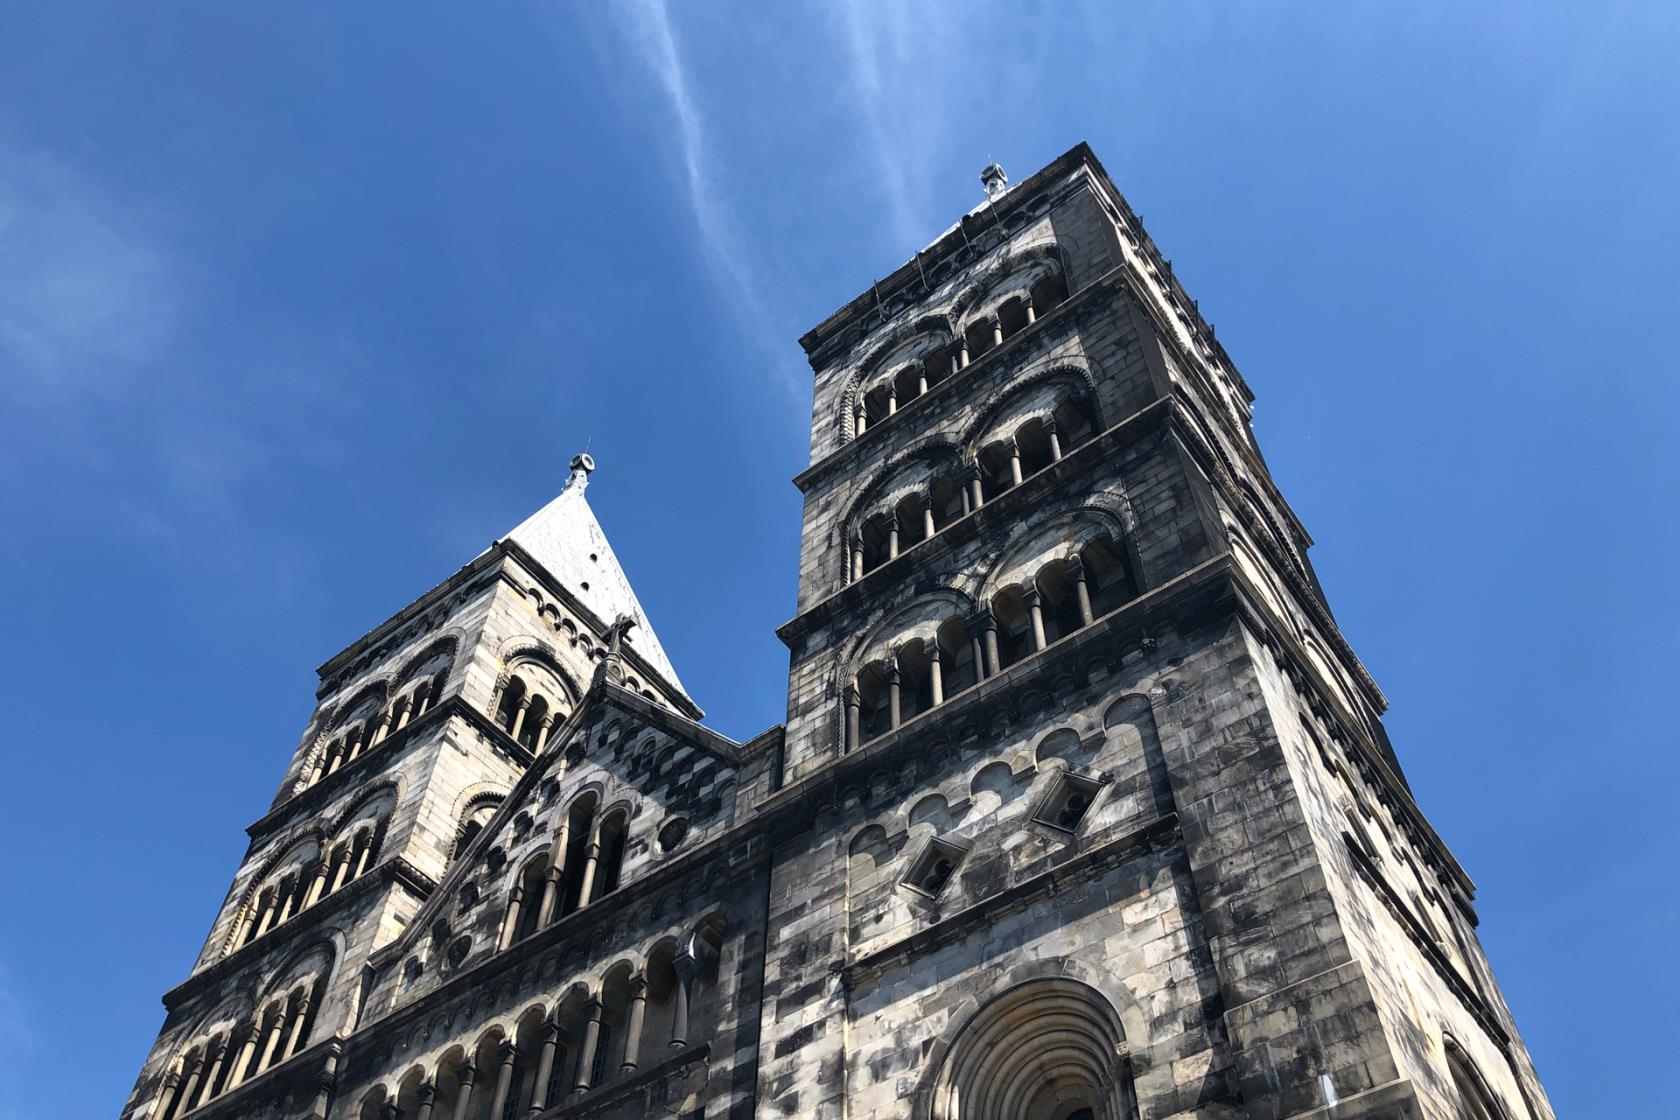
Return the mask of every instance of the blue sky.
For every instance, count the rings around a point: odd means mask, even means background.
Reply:
[[[0,1118],[114,1116],[161,1021],[158,995],[184,976],[312,707],[313,667],[449,573],[553,494],[586,439],[600,463],[590,496],[681,675],[719,730],[743,738],[783,716],[786,658],[771,630],[791,614],[810,387],[797,336],[907,257],[979,198],[978,169],[995,157],[1019,178],[1083,138],[1092,143],[1257,391],[1257,428],[1282,488],[1319,542],[1314,557],[1345,630],[1393,701],[1388,726],[1422,805],[1481,887],[1482,936],[1561,1115],[1663,1112],[1680,919],[1670,790],[1680,772],[1671,717],[1680,396],[1666,339],[1680,291],[1680,10],[1671,4],[776,4],[749,10],[633,2],[616,5],[9,4],[0,41],[0,493],[6,781],[0,836]]]

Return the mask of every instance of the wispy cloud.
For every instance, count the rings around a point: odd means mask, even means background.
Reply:
[[[11,971],[0,964],[0,1080],[9,1085],[18,1085],[26,1077],[33,1060],[32,1054],[37,1038],[30,1016],[26,1015],[22,1001],[16,993]],[[15,1114],[8,1104],[0,1104],[0,1120],[11,1120]]]
[[[861,120],[868,150],[876,165],[877,179],[890,216],[895,242],[912,247],[922,244],[931,232],[916,206],[913,170],[925,162],[925,153],[919,150],[908,119],[912,110],[923,122],[940,117],[941,82],[920,82],[912,100],[907,90],[889,82],[888,75],[923,74],[934,64],[930,43],[947,50],[950,27],[930,38],[916,34],[911,22],[917,13],[914,5],[868,3],[863,0],[841,0],[832,7],[843,28],[852,104]]]
[[[182,310],[185,279],[145,209],[122,202],[52,155],[0,140],[0,357],[11,370],[12,391],[50,399],[119,386],[166,345]]]
[[[612,7],[617,22],[638,58],[655,76],[668,103],[675,124],[687,196],[708,258],[726,281],[747,331],[777,373],[776,380],[792,400],[799,400],[799,388],[787,367],[787,335],[765,302],[761,280],[750,263],[751,257],[740,238],[720,169],[724,165],[714,157],[707,116],[687,73],[669,7],[663,0],[634,0]]]

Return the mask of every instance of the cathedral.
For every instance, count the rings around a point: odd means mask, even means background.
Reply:
[[[316,706],[189,974],[163,997],[166,1018],[122,1114],[125,1120],[433,1120],[811,1118],[822,1120],[1199,1120],[1381,1117],[1549,1120],[1554,1115],[1478,940],[1473,884],[1414,801],[1381,719],[1386,699],[1339,631],[1307,554],[1311,539],[1272,480],[1251,428],[1249,387],[1096,157],[1083,143],[1015,185],[993,164],[982,173],[983,198],[938,238],[800,339],[815,377],[796,606],[778,633],[790,652],[786,721],[740,743],[705,727],[585,497],[595,462],[579,454],[558,497],[319,668]]]

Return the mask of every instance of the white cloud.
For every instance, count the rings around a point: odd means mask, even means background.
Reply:
[[[792,401],[800,400],[800,389],[788,369],[787,336],[765,303],[761,284],[736,229],[725,187],[719,182],[721,165],[709,143],[709,122],[687,74],[669,8],[663,0],[636,0],[612,6],[617,21],[639,59],[657,78],[675,121],[686,190],[705,252],[729,285],[732,299],[750,336],[779,375],[776,380]]]
[[[162,352],[181,312],[180,268],[147,223],[143,210],[119,201],[55,157],[0,141],[0,357],[11,371],[12,390],[36,396],[57,397],[110,388],[128,380],[139,365]]]

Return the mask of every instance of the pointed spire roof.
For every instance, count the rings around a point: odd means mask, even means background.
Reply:
[[[658,672],[670,686],[686,694],[584,494],[596,462],[585,452],[571,459],[571,472],[560,494],[502,538],[521,547],[553,577],[610,626],[621,615],[636,623],[624,642]]]

